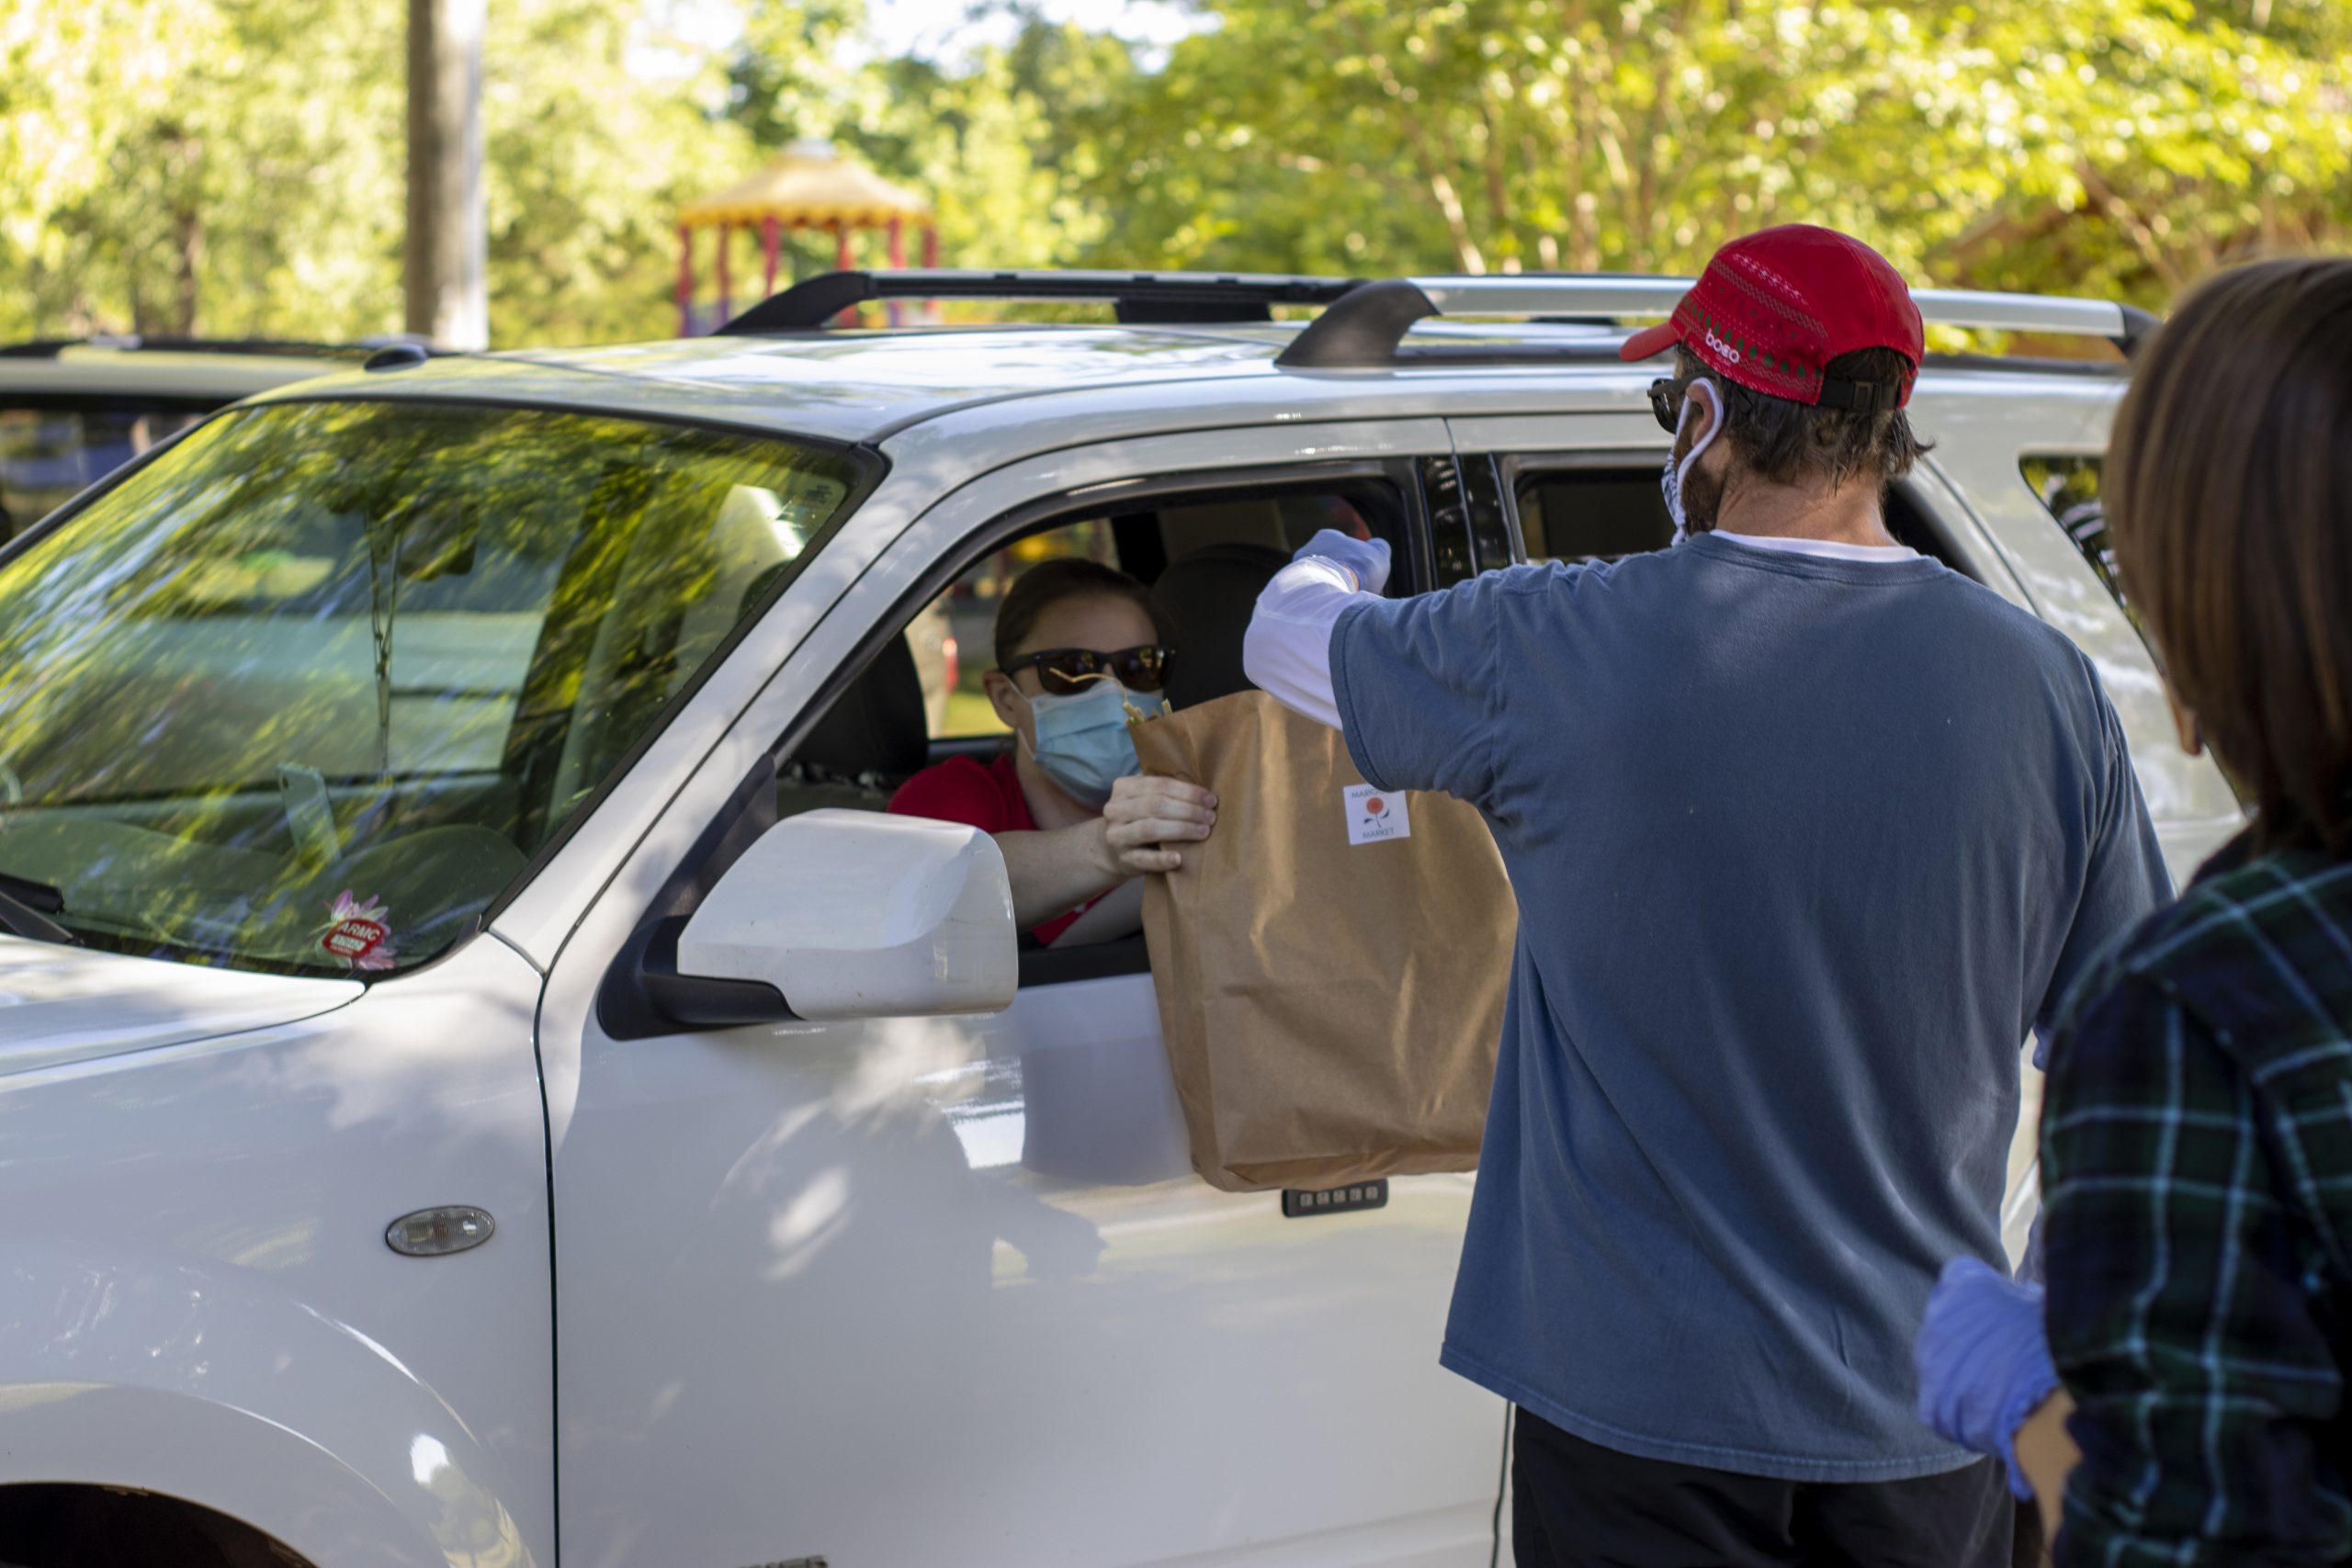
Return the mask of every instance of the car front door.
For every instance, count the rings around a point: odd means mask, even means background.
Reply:
[[[777,808],[841,804],[874,780],[814,781],[794,760],[817,716],[951,577],[1061,499],[1189,475],[1204,489],[1291,464],[1381,460],[1401,474],[1448,448],[1433,419],[1148,438],[1012,465],[965,486],[927,512],[851,587],[746,711],[592,909],[554,965],[541,1023],[553,1107],[562,1533],[568,1557],[594,1568],[800,1562],[1470,1564],[1487,1560],[1503,1406],[1435,1365],[1470,1190],[1469,1175],[1399,1179],[1385,1209],[1285,1219],[1280,1195],[1218,1193],[1190,1173],[1148,973],[1118,956],[1032,966],[1013,1007],[1000,1016],[684,1030],[633,1015],[612,976],[650,915],[690,902],[695,844],[724,830],[725,802],[775,753],[786,767]]]

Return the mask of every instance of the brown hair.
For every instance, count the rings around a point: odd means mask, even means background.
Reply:
[[[1871,477],[1882,485],[1905,477],[1929,446],[1918,440],[1901,407],[1865,412],[1810,405],[1767,394],[1731,381],[1678,345],[1676,375],[1682,379],[1707,378],[1722,392],[1726,432],[1747,468],[1769,482],[1786,485],[1817,474],[1838,488],[1857,478]],[[1825,367],[1826,379],[1901,385],[1914,369],[1905,356],[1892,349],[1872,348],[1837,356]]]
[[[2148,350],[2119,413],[2103,477],[2108,520],[2125,586],[2164,656],[2168,679],[2224,766],[2254,803],[2260,845],[2352,850],[2352,264],[2310,259],[2264,262],[2221,274],[2195,289]]]
[[[1157,637],[1164,644],[1171,640],[1169,624],[1144,584],[1126,573],[1084,558],[1061,558],[1040,563],[1021,575],[1005,595],[999,609],[994,632],[994,651],[999,669],[1007,668],[1044,613],[1056,604],[1077,598],[1109,597],[1122,599],[1139,606],[1152,621]]]

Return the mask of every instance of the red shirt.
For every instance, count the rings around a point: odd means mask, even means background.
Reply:
[[[963,824],[994,835],[1009,831],[1033,831],[1037,828],[1023,794],[1014,757],[1008,752],[985,764],[968,757],[955,757],[917,773],[896,791],[888,804],[889,812]],[[1034,934],[1041,944],[1050,944],[1098,899],[1093,899],[1035,929]]]

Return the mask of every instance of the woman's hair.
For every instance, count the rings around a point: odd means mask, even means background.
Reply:
[[[1169,623],[1142,582],[1122,571],[1083,558],[1061,558],[1038,564],[1021,575],[1006,593],[999,608],[994,633],[994,650],[999,669],[1007,668],[1023,647],[1046,610],[1057,604],[1079,598],[1111,597],[1133,603],[1151,619],[1157,637],[1163,644],[1171,640]]]
[[[2255,803],[2259,843],[2352,851],[2352,261],[2308,259],[2263,262],[2222,274],[2195,289],[2146,352],[2117,419],[2101,485],[2126,592],[2161,650],[2168,679],[2225,768]]]

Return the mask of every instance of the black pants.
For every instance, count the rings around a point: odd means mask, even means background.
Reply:
[[[1634,1457],[1588,1443],[1522,1410],[1517,1416],[1513,1468],[1515,1557],[1520,1568],[2004,1568],[2022,1543],[2013,1540],[2015,1508],[1999,1462],[1990,1460],[1945,1474],[1883,1483],[1815,1483],[1776,1480]]]

